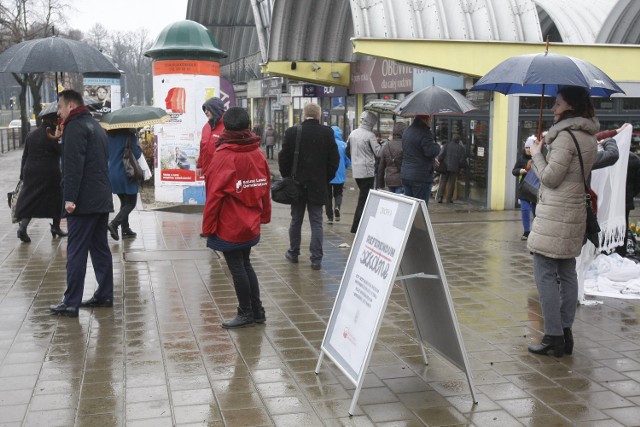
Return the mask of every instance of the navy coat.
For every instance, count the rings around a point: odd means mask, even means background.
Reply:
[[[108,159],[107,136],[105,131],[86,109],[85,110],[68,118],[64,128],[62,139],[63,143],[63,202],[74,202],[77,209],[70,215],[81,215],[113,212],[113,199],[108,174]]]
[[[427,183],[433,182],[434,176],[434,161],[440,151],[440,147],[434,140],[430,127],[417,117],[403,134],[402,138],[403,156],[401,168],[401,179]]]
[[[111,185],[111,191],[115,194],[123,194],[134,195],[138,193],[139,189],[137,180],[132,180],[127,177],[124,169],[123,156],[127,141],[129,138],[131,149],[136,159],[140,158],[142,153],[141,149],[137,143],[137,136],[129,130],[123,129],[123,130],[108,131],[109,167],[109,178]]]

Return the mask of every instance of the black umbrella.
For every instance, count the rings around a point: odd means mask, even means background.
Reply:
[[[55,37],[50,37],[25,41],[12,46],[0,54],[0,72],[25,73],[58,72],[66,72],[81,73],[96,72],[120,74],[120,72],[110,60],[98,50],[84,42]]]
[[[459,93],[453,90],[434,85],[412,93],[403,100],[392,111],[401,116],[431,115],[438,114],[461,114],[478,109],[472,103]]]

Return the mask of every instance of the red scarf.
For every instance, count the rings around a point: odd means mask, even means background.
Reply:
[[[224,129],[218,141],[216,141],[215,146],[217,147],[223,143],[241,145],[248,145],[253,144],[260,141],[260,137],[259,137],[253,133],[248,129],[237,131],[232,130]]]
[[[67,122],[74,116],[84,112],[89,112],[88,108],[87,107],[83,105],[75,108],[69,113],[69,116],[60,124],[63,124]]]

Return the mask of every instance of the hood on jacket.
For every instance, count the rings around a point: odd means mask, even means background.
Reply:
[[[342,136],[342,130],[337,126],[333,126],[330,128],[332,128],[334,132],[334,136],[336,141],[343,141]]]
[[[221,118],[225,111],[225,105],[221,99],[216,97],[212,97],[207,100],[203,103],[202,108],[204,112],[209,111],[213,115],[213,119],[212,128],[215,127]]]
[[[375,126],[378,120],[378,119],[377,115],[373,112],[366,110],[362,112],[360,120],[360,127],[367,130],[372,131],[373,127]]]
[[[406,128],[407,127],[405,123],[401,122],[397,122],[394,124],[392,136],[396,138],[401,139],[404,132]]]

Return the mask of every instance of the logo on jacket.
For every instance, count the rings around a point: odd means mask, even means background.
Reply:
[[[267,178],[258,178],[256,179],[242,180],[238,180],[235,185],[235,189],[236,193],[242,192],[244,188],[258,187],[267,186]]]

